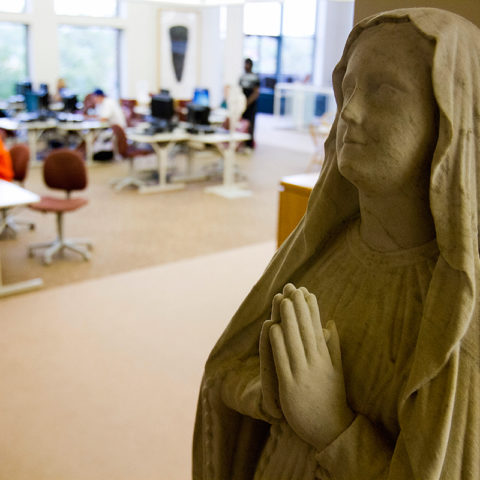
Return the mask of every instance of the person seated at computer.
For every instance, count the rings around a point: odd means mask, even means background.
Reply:
[[[106,95],[103,90],[99,88],[93,91],[94,96],[96,115],[100,120],[107,122],[111,125],[117,124],[124,128],[126,127],[126,120],[123,112],[118,102],[111,98]]]
[[[67,85],[65,79],[61,78],[59,78],[57,82],[56,91],[56,92],[53,96],[53,101],[56,102],[63,102],[63,95],[64,93],[67,89]]]
[[[103,90],[96,88],[93,93],[93,97],[95,104],[95,113],[94,117],[111,125],[119,125],[123,128],[126,128],[126,120],[123,112],[118,102],[106,95]],[[114,158],[113,149],[113,132],[109,129],[100,132],[93,146],[95,160],[110,160]]]

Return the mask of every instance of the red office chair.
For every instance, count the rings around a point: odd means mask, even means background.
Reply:
[[[15,145],[9,150],[12,164],[13,175],[14,175],[12,180],[23,186],[23,184],[27,174],[29,165],[29,149],[27,145],[21,144]],[[20,226],[25,226],[32,230],[35,228],[35,223],[18,219],[9,213],[10,208],[5,208],[1,210],[4,228],[2,232],[10,233],[15,237],[18,232]]]
[[[122,110],[126,119],[127,127],[132,127],[138,124],[142,120],[142,116],[137,114],[135,111],[135,108],[138,102],[134,99],[120,99],[119,102]]]
[[[126,159],[129,163],[129,172],[127,176],[119,179],[112,180],[111,183],[117,191],[130,186],[133,186],[138,188],[144,185],[144,181],[135,176],[134,161],[135,157],[150,155],[154,153],[152,148],[138,148],[131,144],[129,144],[124,130],[120,125],[112,125],[112,129],[114,133],[117,153],[124,159]]]
[[[84,198],[74,198],[70,195],[72,191],[85,189],[87,185],[87,173],[84,161],[77,152],[67,149],[56,149],[45,158],[43,169],[44,180],[47,186],[53,189],[65,190],[66,194],[65,198],[42,196],[40,202],[28,206],[34,210],[46,213],[55,213],[57,222],[57,238],[51,242],[31,245],[28,249],[29,256],[33,256],[33,252],[37,249],[46,249],[43,255],[44,264],[50,264],[54,255],[67,249],[77,252],[86,260],[90,260],[90,254],[87,249],[93,248],[91,242],[84,240],[68,240],[63,237],[63,217],[64,213],[73,211],[86,205],[89,201]]]

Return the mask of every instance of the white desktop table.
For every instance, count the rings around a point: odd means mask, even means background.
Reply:
[[[102,122],[98,120],[85,120],[80,122],[71,122],[69,121],[57,123],[57,129],[64,131],[64,132],[73,131],[85,142],[85,154],[87,167],[88,166],[96,165],[93,159],[93,145],[98,134],[102,130],[109,128],[109,124],[106,122]]]
[[[147,143],[151,145],[157,156],[157,165],[159,181],[157,185],[142,185],[139,189],[139,193],[144,194],[166,192],[174,190],[178,190],[184,188],[185,184],[183,183],[167,184],[167,177],[168,155],[175,144],[189,139],[189,134],[181,130],[175,130],[171,132],[165,132],[153,134],[138,133],[134,131],[127,131],[127,138],[138,143]]]
[[[252,192],[246,189],[246,182],[235,182],[234,177],[234,169],[235,165],[236,149],[239,143],[249,140],[251,138],[249,134],[240,132],[227,132],[223,133],[199,134],[190,135],[190,139],[207,145],[211,145],[215,147],[223,158],[223,181],[222,185],[210,186],[205,189],[206,192],[215,194],[227,198],[235,198],[251,196]]]
[[[8,208],[18,206],[27,205],[39,201],[40,197],[36,194],[14,184],[0,179],[0,208]],[[4,285],[2,279],[2,275],[1,260],[0,263],[0,297],[2,297],[38,288],[43,285],[43,280],[39,278],[29,280],[13,284]],[[4,226],[0,224],[0,231],[2,231]]]
[[[145,185],[139,188],[139,193],[154,193],[163,192],[181,189],[185,187],[184,183],[167,184],[167,168],[168,154],[176,143],[190,140],[196,142],[205,144],[215,146],[219,152],[224,162],[223,177],[223,185],[208,187],[205,191],[227,198],[234,198],[250,196],[251,192],[245,189],[245,183],[236,183],[234,179],[235,151],[238,144],[250,139],[250,135],[245,133],[237,132],[233,132],[202,134],[192,134],[180,129],[171,132],[160,133],[151,135],[132,131],[127,132],[127,137],[131,140],[138,143],[147,143],[151,144],[157,154],[158,164],[159,181],[158,185]]]
[[[37,143],[40,137],[46,130],[57,128],[57,121],[54,119],[50,119],[43,121],[37,121],[23,122],[6,118],[2,118],[0,121],[0,128],[11,131],[18,131],[25,130],[27,133],[27,138],[30,154],[30,166],[34,167],[40,165],[36,162],[37,158]]]

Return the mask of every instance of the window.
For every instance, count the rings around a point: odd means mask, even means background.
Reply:
[[[253,70],[262,74],[271,75],[275,75],[277,71],[278,40],[276,37],[260,36],[245,36],[244,53],[245,58],[251,58],[254,64]]]
[[[56,15],[86,16],[97,17],[114,17],[118,15],[118,0],[55,0],[54,6]]]
[[[23,13],[25,10],[25,0],[0,0],[0,12],[19,13]]]
[[[103,89],[107,95],[119,98],[119,30],[107,27],[82,27],[67,25],[60,25],[58,32],[58,38],[60,62],[60,76],[66,80],[68,88],[78,95],[80,99],[98,87]]]
[[[312,75],[313,69],[316,23],[316,14],[317,0],[283,0],[282,4],[277,1],[246,3],[244,9],[244,57],[251,57],[254,63],[254,71],[260,76],[263,85],[267,86],[263,79],[271,81],[281,81],[304,80]]]
[[[282,41],[281,72],[282,76],[304,80],[307,76],[312,74],[313,70],[313,52],[314,46],[313,39],[307,38],[284,37]]]
[[[27,26],[22,24],[14,23],[0,22],[0,62],[2,73],[2,80],[0,83],[0,98],[5,99],[15,94],[15,83],[27,80],[28,76],[27,59]]]

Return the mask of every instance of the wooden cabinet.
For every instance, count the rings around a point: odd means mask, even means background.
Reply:
[[[277,240],[277,246],[280,246],[281,244],[293,230],[301,219],[305,212],[310,194],[319,176],[319,172],[315,173],[301,174],[283,177],[280,183],[278,223]]]

